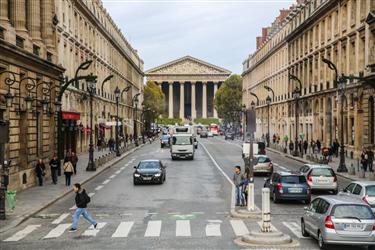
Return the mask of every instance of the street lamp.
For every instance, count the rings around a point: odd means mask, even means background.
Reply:
[[[137,127],[137,111],[138,101],[139,103],[138,97],[140,94],[141,93],[137,93],[133,98],[132,100],[133,112],[133,124],[134,134],[135,146],[138,146],[138,142]]]
[[[89,93],[90,99],[90,125],[91,131],[90,129],[89,148],[89,159],[86,171],[96,171],[96,167],[94,161],[94,154],[93,135],[93,98],[95,94],[96,90],[96,79],[97,77],[91,74],[86,78],[86,81]]]
[[[246,105],[242,105],[242,110],[241,110],[242,112],[243,124],[242,124],[243,142],[245,142],[245,135],[246,119],[247,115],[245,114],[247,114]]]
[[[268,123],[267,128],[268,130],[266,140],[267,138],[267,147],[271,146],[270,145],[270,107],[271,101],[272,101],[270,96],[267,96],[266,101],[267,107],[268,117],[267,121]]]
[[[289,80],[293,80],[298,82],[299,84],[299,88],[297,87],[296,86],[292,93],[293,97],[294,98],[296,103],[295,104],[295,140],[294,155],[297,156],[299,155],[298,150],[298,126],[299,116],[298,109],[299,109],[298,105],[299,97],[301,96],[302,92],[302,84],[300,80],[297,76],[290,74],[289,75]]]
[[[115,93],[116,103],[116,113],[117,111],[116,120],[116,152],[116,156],[120,156],[121,155],[119,149],[119,130],[118,132],[119,128],[119,100],[121,92],[117,85],[117,87],[114,92]]]

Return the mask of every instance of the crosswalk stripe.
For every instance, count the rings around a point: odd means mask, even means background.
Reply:
[[[241,236],[246,235],[250,233],[245,224],[242,220],[230,220],[230,223],[236,236]]]
[[[89,193],[88,196],[91,197],[95,195],[95,193],[91,192],[93,193]]]
[[[111,180],[107,179],[105,181],[104,180],[102,184],[104,185],[109,183],[110,181]]]
[[[115,177],[116,177],[116,175],[112,175],[108,178],[111,179]]]
[[[221,236],[221,232],[220,228],[221,224],[222,221],[218,220],[216,221],[208,221],[208,223],[205,230],[206,232],[206,236],[210,237],[213,236]]]
[[[64,213],[60,215],[59,218],[58,218],[53,221],[52,220],[52,224],[59,224],[66,218],[71,214],[68,213]]]
[[[176,236],[187,236],[187,237],[191,236],[190,223],[190,221],[188,220],[176,220]]]
[[[270,228],[271,226],[271,231],[275,232],[278,231],[271,223]],[[262,221],[258,221],[257,224],[258,224],[261,229],[262,227]]]
[[[153,221],[149,221],[146,229],[145,236],[146,237],[159,237],[161,232],[161,228],[162,222],[161,220],[157,220]]]
[[[100,185],[94,189],[97,191],[103,188],[105,186],[102,185]]]
[[[95,237],[100,230],[101,229],[108,223],[104,222],[101,222],[97,224],[97,226],[96,230],[92,224],[82,235],[83,236],[91,236]]]
[[[43,238],[43,239],[56,238],[62,235],[65,231],[67,229],[72,225],[70,224],[59,224],[58,226],[53,229],[44,237]]]
[[[283,222],[283,223],[293,234],[299,238],[307,238],[303,236],[301,230],[300,226],[295,222]]]
[[[116,238],[123,237],[127,237],[130,231],[134,224],[134,222],[121,222],[117,228],[116,230],[111,237]]]
[[[114,173],[117,174],[118,174],[122,171],[120,170],[119,170]]]
[[[28,225],[27,227],[22,230],[16,233],[12,236],[4,240],[5,241],[18,241],[20,240],[35,230],[41,226],[42,225]]]

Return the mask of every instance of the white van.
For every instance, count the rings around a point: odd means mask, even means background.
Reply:
[[[174,134],[171,139],[171,154],[172,160],[174,160],[180,158],[185,159],[189,159],[193,160],[194,158],[194,154],[195,150],[194,141],[192,134]]]

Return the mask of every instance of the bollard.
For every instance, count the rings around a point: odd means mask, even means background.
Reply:
[[[349,169],[349,175],[355,175],[355,168],[352,162],[351,165]]]
[[[254,183],[249,183],[248,186],[248,191],[247,210],[249,211],[253,211],[255,210],[254,195]]]
[[[261,231],[264,232],[270,232],[271,230],[271,224],[270,205],[270,189],[268,188],[262,188],[262,227]]]

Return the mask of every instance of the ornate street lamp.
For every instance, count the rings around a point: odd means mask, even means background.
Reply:
[[[117,87],[114,92],[115,93],[116,103],[116,114],[117,112],[116,119],[116,132],[115,130],[116,138],[116,156],[121,156],[119,149],[119,100],[121,92],[117,85]]]
[[[14,97],[10,92],[7,92],[4,96],[6,100],[6,107],[9,108],[12,106],[12,102]]]
[[[266,140],[267,138],[267,147],[271,146],[270,145],[270,107],[271,101],[272,101],[270,96],[267,96],[266,100],[267,108],[268,117],[267,122],[268,123],[267,126],[267,131],[268,129]]]
[[[250,106],[252,110],[254,110],[256,106],[255,102],[253,101],[252,100]]]
[[[293,97],[295,101],[295,140],[294,151],[294,155],[297,156],[299,155],[298,148],[298,134],[299,118],[299,114],[298,112],[299,108],[298,103],[299,99],[302,94],[302,84],[300,80],[297,76],[290,74],[289,75],[289,80],[293,80],[298,82],[299,84],[299,88],[296,86],[292,93]]]
[[[133,97],[132,101],[132,105],[134,110],[133,113],[133,121],[134,125],[133,126],[134,134],[135,146],[138,146],[138,142],[137,127],[137,111],[138,101],[139,103],[138,96],[141,94],[139,93],[138,93]]]
[[[93,135],[93,98],[95,94],[96,90],[96,79],[97,77],[92,75],[87,76],[86,80],[88,88],[90,99],[90,125],[91,131],[90,129],[89,149],[89,158],[88,165],[86,169],[86,171],[96,171],[96,168],[94,160],[94,154]]]

